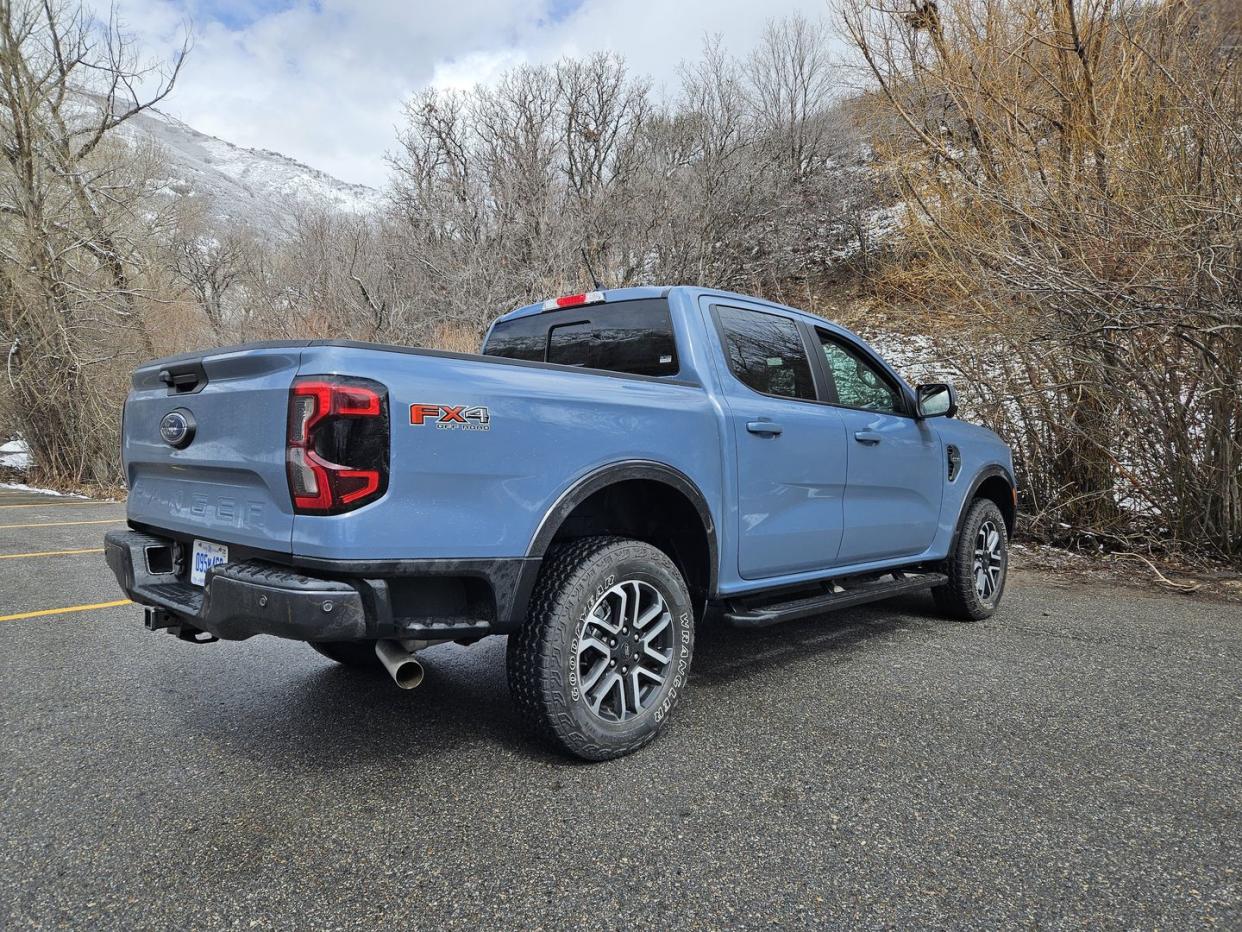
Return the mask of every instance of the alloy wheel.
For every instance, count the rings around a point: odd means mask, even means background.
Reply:
[[[575,664],[582,700],[594,715],[610,723],[624,722],[640,714],[645,710],[668,676],[673,659],[672,618],[666,599],[654,585],[640,580],[627,580],[614,585],[601,595],[583,619],[577,638]]]
[[[1001,532],[993,521],[987,520],[981,524],[976,537],[973,568],[976,594],[984,601],[990,600],[996,593],[1000,585],[1004,569],[1004,557]]]

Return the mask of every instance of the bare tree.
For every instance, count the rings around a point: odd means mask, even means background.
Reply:
[[[124,158],[118,152],[115,132],[124,122],[165,97],[176,80],[187,46],[169,62],[143,64],[117,20],[97,21],[80,6],[43,0],[3,0],[0,4],[0,202],[0,249],[4,258],[3,339],[8,348],[6,375],[41,467],[52,474],[81,481],[110,479],[115,461],[112,433],[99,427],[112,419],[100,416],[107,381],[94,375],[99,365],[136,342],[140,350],[152,348],[140,318],[135,274],[143,264],[137,245],[143,236],[135,204],[145,194],[144,158]],[[131,336],[118,340],[118,330]]]
[[[202,198],[189,202],[179,201],[171,227],[164,236],[167,247],[167,264],[176,282],[188,289],[217,338],[226,338],[234,327],[231,318],[233,299],[244,293],[244,280],[252,247],[253,236],[244,228],[222,224],[213,220]]]
[[[824,116],[832,104],[834,71],[829,52],[829,34],[826,25],[796,14],[788,18],[768,23],[758,46],[748,60],[746,70],[749,81],[749,92],[760,130],[773,148],[780,163],[791,178],[798,180],[805,178],[817,167],[829,131]]]
[[[746,229],[755,227],[771,184],[758,148],[761,137],[749,107],[742,66],[724,50],[719,36],[706,38],[701,58],[681,67],[681,93],[674,122],[684,138],[683,150],[671,175],[668,215],[673,221],[663,265],[675,281],[710,282],[741,287],[744,278]]]

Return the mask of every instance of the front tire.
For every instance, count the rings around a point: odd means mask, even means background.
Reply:
[[[693,652],[693,608],[682,576],[667,555],[647,543],[619,537],[591,537],[556,546],[545,559],[523,627],[508,638],[507,667],[510,688],[519,709],[535,731],[559,749],[587,760],[601,761],[629,754],[656,738],[685,687]]]
[[[950,617],[966,621],[978,621],[989,617],[994,613],[1002,598],[1007,577],[1008,543],[1006,524],[998,506],[992,500],[981,498],[972,502],[947,563],[948,582],[932,589],[938,609]]]

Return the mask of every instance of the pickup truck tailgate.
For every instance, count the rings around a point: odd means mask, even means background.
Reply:
[[[215,541],[288,553],[294,520],[285,468],[285,439],[289,392],[305,342],[257,346],[175,357],[150,363],[136,370],[124,411],[122,455],[129,488],[128,517],[132,522]],[[193,426],[193,437],[179,448],[161,434],[161,421],[173,411],[181,412]]]

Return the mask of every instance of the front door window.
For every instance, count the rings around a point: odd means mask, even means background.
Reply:
[[[855,350],[844,345],[823,331],[817,330],[827,366],[831,390],[835,390],[835,402],[844,406],[871,411],[891,413],[902,413],[899,393],[878,368]]]

